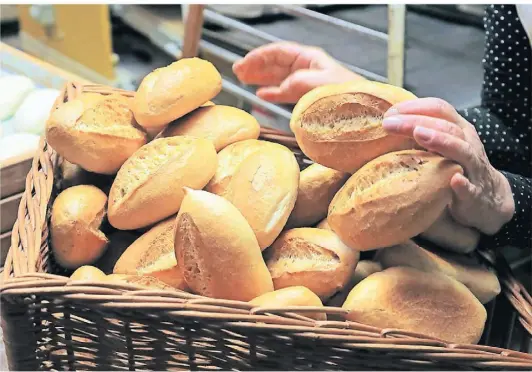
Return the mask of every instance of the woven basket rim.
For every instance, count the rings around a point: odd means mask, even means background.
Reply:
[[[47,264],[41,257],[43,247],[47,245],[48,232],[47,221],[48,206],[54,184],[54,168],[58,163],[58,156],[47,144],[43,137],[41,141],[41,149],[33,160],[32,169],[28,175],[24,194],[19,207],[18,217],[12,232],[12,244],[7,257],[3,280],[0,286],[0,298],[8,302],[21,296],[33,295],[45,298],[57,296],[70,301],[78,301],[88,306],[122,309],[130,307],[140,308],[144,307],[173,316],[190,317],[224,322],[236,327],[247,327],[270,328],[298,334],[307,337],[318,337],[332,341],[352,342],[354,348],[361,344],[390,351],[411,349],[416,351],[416,357],[422,354],[473,361],[479,366],[487,366],[494,362],[501,363],[501,367],[532,368],[532,355],[525,353],[490,346],[453,344],[424,335],[396,329],[381,329],[349,321],[319,321],[303,316],[305,312],[325,312],[329,314],[345,315],[347,310],[326,306],[322,308],[296,307],[274,308],[255,308],[245,302],[212,299],[177,290],[173,291],[155,290],[132,284],[122,284],[99,282],[75,282],[66,277],[40,272],[38,271]],[[523,286],[508,272],[502,272],[501,282],[504,293],[518,313],[520,321],[528,333],[532,334],[532,299]],[[72,82],[66,85],[58,103],[84,92],[96,92],[104,94],[120,94],[132,96],[133,92],[96,85],[88,85]],[[297,151],[298,147],[292,134],[269,128],[261,128],[261,139],[280,142]]]

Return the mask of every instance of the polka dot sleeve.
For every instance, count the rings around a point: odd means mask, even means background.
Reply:
[[[512,188],[516,209],[514,217],[496,235],[483,237],[481,244],[487,247],[515,246],[523,249],[531,247],[532,205],[532,183],[531,179],[532,167],[531,159],[532,107],[532,54],[529,39],[518,16],[515,5],[491,5],[486,7],[484,22],[486,33],[485,55],[483,60],[484,78],[481,106],[461,111],[464,117],[475,126],[484,145],[491,163],[507,177]]]

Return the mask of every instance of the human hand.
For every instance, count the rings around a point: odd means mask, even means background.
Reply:
[[[337,61],[321,49],[292,42],[276,42],[262,46],[251,51],[242,59],[233,64],[233,71],[239,80],[245,84],[262,86],[257,90],[257,96],[270,102],[287,103],[295,103],[307,92],[321,85],[339,83],[363,78],[344,67]]]
[[[434,98],[422,98],[400,103],[387,110],[383,123],[384,129],[390,133],[413,137],[420,146],[455,161],[463,167],[465,175],[455,174],[451,180],[451,187],[453,191],[453,201],[450,207],[451,214],[457,221],[466,226],[474,227],[486,234],[494,234],[513,217],[515,205],[508,180],[490,164],[482,143],[473,125],[460,116],[450,104],[440,99]]]

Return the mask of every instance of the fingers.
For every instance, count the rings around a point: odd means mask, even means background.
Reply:
[[[278,85],[295,69],[309,68],[311,62],[309,58],[303,58],[301,57],[309,47],[295,43],[287,42],[279,42],[265,45],[257,48],[248,53],[244,58],[236,62],[233,66],[233,71],[239,80],[246,84],[255,85]]]
[[[385,117],[393,116],[401,114],[404,115],[418,115],[441,119],[454,123],[456,123],[460,126],[462,126],[463,119],[457,112],[452,105],[442,99],[436,98],[420,98],[396,104],[385,113]]]
[[[443,156],[455,161],[466,169],[472,169],[474,165],[474,153],[471,145],[462,139],[452,135],[421,126],[419,126],[414,129],[413,136],[417,143],[428,150],[434,152],[441,154]]]
[[[457,172],[451,179],[450,185],[456,198],[460,201],[467,201],[472,199],[476,194],[476,187],[463,175]]]
[[[330,78],[327,74],[320,71],[312,70],[298,70],[286,78],[278,87],[274,86],[259,88],[256,93],[258,97],[270,102],[281,103],[295,103],[305,94],[316,87],[322,85],[327,84]]]
[[[414,131],[416,127],[423,127],[451,135],[464,140],[465,136],[463,130],[457,125],[449,121],[443,119],[419,115],[404,115],[389,116],[385,117],[383,121],[383,127],[387,132],[399,135],[413,137]]]

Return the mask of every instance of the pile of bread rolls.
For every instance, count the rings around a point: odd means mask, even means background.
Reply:
[[[51,214],[51,242],[54,261],[72,273],[72,280],[109,281],[173,290],[181,290],[214,298],[237,300],[264,307],[313,306],[299,314],[324,321],[328,315],[315,309],[326,305],[343,306],[349,320],[383,328],[399,328],[458,343],[477,343],[486,320],[485,304],[500,292],[498,277],[465,254],[473,250],[478,242],[478,233],[456,223],[446,210],[451,201],[450,178],[463,168],[449,160],[418,148],[410,139],[386,134],[381,124],[384,112],[397,102],[415,98],[411,93],[393,86],[369,82],[356,82],[317,88],[303,97],[294,109],[291,127],[302,150],[315,163],[301,171],[293,153],[281,144],[259,140],[260,126],[250,114],[236,108],[215,105],[210,101],[221,91],[221,76],[211,63],[195,58],[181,60],[147,75],[132,98],[115,94],[86,93],[58,106],[47,120],[46,141],[65,159],[62,168],[63,190],[54,201]],[[445,249],[417,245],[419,235]]]

